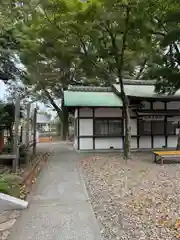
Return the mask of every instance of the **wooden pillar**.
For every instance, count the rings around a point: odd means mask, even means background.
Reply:
[[[77,122],[78,120],[77,125],[77,138],[78,144],[77,149],[80,150],[80,118],[79,120],[80,116],[80,110],[78,107],[77,112]]]
[[[151,149],[155,148],[154,147],[154,140],[153,129],[153,125],[151,120]],[[151,102],[150,105],[151,111],[153,111],[154,107],[154,102]]]
[[[20,138],[19,142],[22,143],[23,141],[23,126],[21,126],[20,133]]]
[[[35,107],[34,111],[33,122],[33,153],[35,156],[36,152],[36,132],[37,118],[37,110]]]
[[[27,111],[26,115],[27,113],[26,118],[26,127],[25,132],[26,130],[25,141],[25,145],[28,152],[29,148],[28,150],[29,144],[29,134],[30,128],[29,130],[30,122],[30,105],[31,107],[30,103],[28,104],[27,105]]]
[[[92,108],[93,120],[93,150],[95,150],[95,108]]]
[[[19,132],[20,116],[20,97],[18,96],[16,97],[15,108],[15,115],[14,126],[15,124],[14,129],[14,135],[13,148],[13,152],[15,156],[15,158],[13,160],[13,172],[17,172],[19,165]]]
[[[167,122],[167,117],[166,115],[164,121],[164,125],[165,139],[165,146],[167,149],[168,145],[168,137],[167,126],[168,120]],[[167,113],[167,102],[164,103],[164,108]]]

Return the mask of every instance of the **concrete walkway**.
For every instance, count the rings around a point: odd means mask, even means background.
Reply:
[[[48,165],[45,166],[39,177],[38,181],[30,197],[30,207],[26,210],[22,211],[21,217],[18,220],[8,240],[99,240],[101,239],[99,227],[90,204],[89,200],[83,180],[78,168],[78,162],[83,156],[73,151],[72,146],[64,143],[55,143],[50,145],[55,149],[49,158]],[[49,146],[49,145],[43,145],[45,148]]]

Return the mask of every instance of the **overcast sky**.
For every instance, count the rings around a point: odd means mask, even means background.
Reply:
[[[6,87],[5,86],[3,82],[1,80],[0,82],[0,99],[3,99],[4,97]]]
[[[57,115],[56,111],[53,111],[53,109],[47,108],[44,104],[39,102],[38,105],[40,109],[38,110],[43,111],[47,111],[48,109],[48,113],[49,113],[53,116],[51,117],[55,117]],[[4,82],[0,80],[0,100],[3,100],[5,96],[6,91],[6,87],[4,83],[2,83]],[[60,100],[55,102],[58,104],[61,104],[61,101]]]

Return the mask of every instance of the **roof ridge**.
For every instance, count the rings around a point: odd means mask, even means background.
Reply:
[[[94,92],[112,92],[112,87],[93,86],[79,86],[69,85],[68,90],[69,91],[82,91],[89,92],[87,91]],[[139,85],[154,86],[156,84],[156,80],[141,80],[127,79],[123,79],[123,83],[126,85]],[[116,83],[113,85],[117,85],[120,83]]]
[[[68,91],[76,91],[91,92],[112,92],[112,88],[110,87],[104,87],[88,86],[73,86],[71,84],[68,88]]]
[[[123,79],[123,83],[127,85],[155,85],[156,84],[156,80],[141,80],[127,79]]]

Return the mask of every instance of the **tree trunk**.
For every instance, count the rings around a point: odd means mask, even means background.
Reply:
[[[13,144],[13,125],[10,125],[8,129],[9,133],[8,145],[9,144]]]
[[[124,81],[120,82],[120,92],[118,91],[113,87],[112,88],[114,92],[121,100],[123,104],[123,109],[124,129],[124,159],[126,160],[130,159],[131,147],[131,123],[129,109],[129,100],[125,93],[124,88],[123,82]]]
[[[130,117],[128,105],[126,106],[124,106],[124,113],[125,119],[124,117],[125,127],[125,131],[124,146],[124,159],[126,160],[130,159],[130,155],[131,143],[131,126]]]
[[[178,128],[179,130],[178,137],[176,150],[180,150],[180,133],[179,122],[178,124]]]
[[[123,100],[123,106],[124,122],[125,131],[124,144],[124,159],[126,160],[130,159],[131,140],[131,126],[129,110],[129,103],[126,95],[125,97],[124,95]]]
[[[56,128],[57,134],[60,138],[61,134],[61,119],[59,117],[59,122],[58,120]]]
[[[68,110],[67,108],[63,106],[63,103],[62,106],[62,111],[61,126],[61,140],[66,140],[66,139],[68,135],[69,124],[68,123]]]

